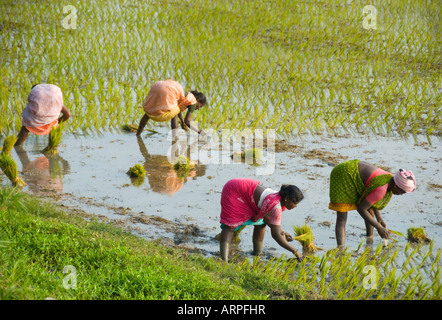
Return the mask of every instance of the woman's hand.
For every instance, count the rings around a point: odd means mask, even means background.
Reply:
[[[294,256],[295,254],[295,256],[298,260],[300,263],[303,259],[303,256],[299,251],[295,249]]]
[[[377,229],[378,232],[381,238],[385,239],[389,239],[389,232],[387,228],[383,226],[379,226]]]
[[[387,228],[385,221],[381,218],[377,221],[385,228]]]
[[[281,231],[281,234],[284,238],[285,236],[286,241],[290,242],[293,241],[293,237],[288,233],[284,231]]]

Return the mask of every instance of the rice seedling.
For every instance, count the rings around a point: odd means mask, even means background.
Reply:
[[[133,124],[125,124],[121,126],[121,128],[123,131],[132,132],[137,132],[138,128],[138,126]]]
[[[190,171],[195,168],[196,164],[197,165],[195,161],[190,160],[190,159],[183,155],[179,155],[176,162],[173,166],[174,169],[177,173],[178,177],[183,178],[187,178],[189,174]]]
[[[406,237],[406,236],[405,234],[398,231],[393,230],[389,229],[388,228],[389,233],[394,233],[392,234],[397,235],[401,237]]]
[[[5,174],[7,176],[14,186],[24,186],[27,184],[19,177],[17,167],[15,160],[11,156],[11,151],[17,139],[17,136],[9,136],[5,138],[0,156],[0,167]]]
[[[144,167],[140,164],[135,164],[132,168],[131,166],[127,172],[128,175],[133,178],[137,178],[144,177],[146,172],[145,171]]]
[[[15,161],[9,156],[7,154],[2,152],[0,155],[0,167],[5,174],[7,176],[14,186],[26,186],[26,183],[22,180],[18,174],[17,166]]]
[[[232,243],[238,243],[242,240],[240,240],[240,236],[239,236],[241,231],[246,227],[244,226],[242,227],[237,230],[235,230],[232,238]]]
[[[53,155],[58,154],[58,147],[61,141],[64,125],[64,123],[59,123],[57,127],[55,128],[53,127],[49,133],[48,144],[42,151],[42,153],[50,155]]]
[[[294,231],[296,236],[293,239],[298,241],[303,247],[303,251],[307,253],[314,253],[322,249],[317,247],[316,246],[313,241],[314,237],[311,228],[306,224],[302,225],[304,226],[293,226]]]
[[[245,227],[245,225],[237,230],[235,230],[231,241],[232,243],[236,244],[241,242],[240,234],[241,232]],[[215,240],[218,240],[218,242],[221,238],[221,233],[219,233],[215,236]]]
[[[428,238],[428,234],[427,233],[423,227],[409,227],[411,228],[407,229],[407,235],[408,241],[413,242],[421,243],[425,242],[426,243],[431,242],[431,239]]]
[[[138,128],[138,125],[136,124],[125,124],[120,126],[121,130],[132,133],[137,132]],[[157,133],[159,132],[151,129],[145,129],[143,130],[150,132],[148,133],[153,134]]]
[[[141,186],[144,182],[145,175],[146,173],[144,167],[140,164],[135,164],[134,166],[130,167],[126,174],[130,176],[131,182],[134,186]]]
[[[0,85],[1,107],[0,132],[17,131],[20,125],[19,115],[32,83],[37,81],[58,82],[65,92],[75,118],[70,121],[69,130],[99,131],[119,128],[121,123],[136,121],[142,113],[140,106],[146,92],[146,87],[159,77],[176,78],[189,87],[199,87],[212,101],[210,111],[200,110],[195,119],[203,127],[216,129],[276,128],[279,135],[342,131],[359,132],[369,129],[374,132],[403,135],[424,133],[429,138],[440,133],[440,95],[437,84],[440,80],[441,32],[437,25],[440,9],[437,2],[396,2],[385,6],[378,0],[371,4],[383,8],[382,22],[376,31],[362,29],[361,1],[337,4],[333,1],[301,3],[286,0],[261,3],[231,3],[220,1],[197,0],[198,11],[186,7],[179,11],[177,2],[164,6],[155,0],[127,8],[115,1],[96,3],[88,0],[76,5],[79,12],[76,30],[66,30],[59,22],[57,8],[45,8],[41,2],[19,7],[1,3],[0,22],[8,32],[0,41],[8,62],[0,65],[3,80]],[[167,32],[177,25],[183,26],[182,35]],[[49,69],[43,67],[48,59],[59,62]],[[50,44],[55,36],[58,40],[56,47]],[[24,54],[32,49],[37,52],[31,56]],[[205,48],[204,53],[200,51],[201,43]],[[29,9],[36,13],[31,18]],[[54,28],[48,28],[48,23],[53,23]],[[22,50],[16,49],[24,43]]]
[[[17,137],[13,135],[9,136],[8,136],[4,139],[3,146],[1,152],[9,156],[11,156],[11,151],[17,139]]]

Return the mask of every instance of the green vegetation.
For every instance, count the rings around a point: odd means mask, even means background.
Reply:
[[[407,237],[409,241],[413,242],[417,242],[419,243],[423,242],[427,242],[427,243],[431,241],[428,237],[428,235],[424,228],[422,227],[409,227],[411,228],[407,229]]]
[[[190,254],[185,249],[169,248],[156,242],[149,242],[109,225],[100,223],[93,219],[86,221],[82,215],[71,212],[67,213],[58,209],[52,204],[46,203],[11,188],[0,188],[0,299],[44,299],[49,297],[57,299],[258,299],[281,298],[309,298],[308,294],[290,282],[286,282],[268,275],[250,271],[238,272],[231,268],[226,268],[221,260],[203,257],[196,254]],[[62,281],[71,274],[62,272],[66,266],[75,266],[77,279],[77,289],[65,288]]]
[[[24,186],[27,184],[19,177],[18,172],[17,165],[15,161],[11,156],[11,151],[17,139],[17,136],[9,136],[5,138],[0,156],[0,167],[3,172],[7,176],[14,186]]]
[[[65,104],[73,114],[65,126],[65,131],[88,133],[119,129],[132,131],[137,125],[120,127],[122,123],[138,123],[143,111],[141,104],[151,84],[158,80],[172,78],[183,84],[186,89],[198,89],[208,97],[210,106],[194,113],[200,128],[225,129],[275,129],[279,135],[347,131],[354,133],[439,136],[441,132],[442,32],[440,26],[441,7],[437,1],[411,0],[374,0],[369,3],[377,9],[376,29],[363,28],[365,1],[288,1],[228,1],[194,0],[190,6],[176,0],[78,1],[73,4],[77,12],[62,13],[66,1],[7,1],[0,2],[0,135],[17,132],[21,125],[20,116],[32,85],[40,82],[53,83],[61,87]],[[404,249],[390,245],[356,252],[329,250],[320,257],[312,254],[301,262],[283,257],[269,261],[234,259],[227,265],[214,258],[207,259],[180,249],[167,247],[143,240],[114,227],[77,214],[64,212],[55,207],[11,188],[0,188],[0,299],[208,299],[285,299],[316,298],[359,299],[441,299],[440,249],[434,252],[432,242],[427,246],[408,243]],[[7,154],[9,149],[4,147],[0,162],[2,168],[14,184],[19,184],[16,165]],[[74,266],[78,276],[77,289],[66,289],[63,284],[65,266]],[[369,289],[364,286],[365,266],[376,267],[376,287]],[[49,145],[56,146],[62,137],[51,132]],[[62,24],[67,19],[75,28],[64,28]],[[162,125],[150,120],[148,126]]]
[[[147,241],[108,224],[101,223],[83,214],[62,211],[53,205],[9,187],[0,188],[0,299],[44,299],[48,297],[58,299],[318,299],[440,299],[442,295],[440,249],[435,252],[432,243],[427,246],[407,244],[405,248],[390,246],[384,249],[381,243],[376,249],[368,247],[360,253],[362,242],[356,252],[336,249],[329,250],[321,257],[313,255],[306,257],[302,262],[284,257],[263,261],[258,257],[251,261],[237,257],[226,264],[217,258],[205,258],[181,248],[167,247],[155,241]],[[364,285],[366,276],[365,266],[374,266],[377,270],[375,279],[376,287],[368,288]],[[70,272],[62,272],[67,266],[76,269],[76,288],[69,287]],[[400,260],[401,254],[406,258]]]
[[[138,178],[140,177],[144,177],[146,172],[145,173],[144,167],[140,164],[135,164],[132,168],[131,166],[127,173],[130,177]]]
[[[141,186],[144,182],[144,178],[146,174],[146,172],[144,168],[141,164],[136,164],[132,167],[130,167],[130,168],[126,173],[130,176],[132,184],[136,186]]]
[[[11,151],[14,145],[17,140],[17,137],[13,135],[12,136],[8,136],[4,139],[3,146],[1,150],[2,153],[8,155],[6,156],[11,156]]]
[[[0,133],[16,132],[20,125],[20,115],[32,84],[40,82],[55,83],[63,89],[65,103],[74,115],[69,121],[68,131],[98,132],[119,128],[121,123],[137,123],[143,113],[141,104],[151,84],[160,79],[172,78],[182,83],[187,89],[196,88],[208,97],[211,106],[197,111],[195,119],[202,128],[224,129],[274,129],[281,135],[347,130],[353,133],[412,134],[441,135],[442,30],[438,24],[442,8],[437,1],[412,0],[388,1],[375,0],[369,3],[377,9],[376,29],[367,29],[362,25],[368,14],[363,11],[366,1],[232,1],[194,0],[190,6],[178,1],[151,0],[147,1],[79,1],[74,4],[76,11],[63,13],[64,1],[15,2],[10,0],[0,3],[1,38],[0,71],[2,78],[0,85]],[[71,29],[63,28],[63,20],[76,25]],[[150,121],[149,126],[161,125]]]
[[[302,226],[293,226],[294,231],[296,236],[293,239],[298,241],[303,247],[303,251],[307,253],[313,253],[319,250],[319,249],[314,243],[314,237],[311,229],[309,225],[305,224]]]
[[[274,258],[268,263],[256,258],[251,263],[247,260],[233,265],[236,270],[249,270],[270,274],[279,279],[286,279],[293,282],[304,290],[316,292],[319,297],[330,299],[415,299],[442,299],[442,285],[440,273],[441,264],[440,259],[441,249],[435,255],[431,243],[426,253],[422,246],[417,246],[409,253],[411,247],[409,243],[402,252],[397,248],[389,246],[386,250],[381,242],[374,251],[370,246],[366,248],[363,252],[359,252],[362,245],[362,241],[357,251],[353,252],[347,248],[338,248],[329,250],[321,257],[312,255],[308,256],[300,263],[295,259],[286,260],[284,256],[278,259]],[[398,256],[405,255],[405,262],[399,262]],[[373,273],[368,272],[371,268]],[[411,261],[417,263],[412,265]]]
[[[49,155],[54,155],[58,154],[58,147],[61,141],[64,125],[64,123],[59,123],[55,129],[53,126],[49,134],[48,141],[48,145],[41,152]]]
[[[176,172],[178,177],[183,179],[188,177],[189,174],[191,170],[195,168],[196,164],[197,163],[191,160],[187,157],[183,155],[179,155],[176,162],[173,166],[173,167]]]

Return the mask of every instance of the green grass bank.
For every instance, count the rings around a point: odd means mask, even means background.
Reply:
[[[440,249],[434,248],[432,244],[408,244],[404,247],[391,244],[385,247],[380,243],[376,248],[369,246],[363,247],[363,240],[357,250],[329,249],[322,256],[316,255],[306,257],[302,262],[284,256],[268,260],[236,258],[227,264],[215,257],[208,258],[183,248],[166,246],[158,241],[148,241],[116,227],[99,221],[91,215],[63,210],[52,203],[9,187],[1,187],[0,192],[0,300],[38,300],[42,299],[75,300],[226,300],[322,299],[351,300],[440,300],[442,296]]]
[[[0,188],[0,300],[35,300],[51,298],[59,300],[83,299],[199,299],[309,299],[315,297],[297,288],[293,282],[252,270],[237,270],[231,266],[227,267],[220,260],[213,258],[205,258],[182,249],[167,247],[155,242],[147,241],[117,228],[85,217],[79,214],[65,212],[55,205],[8,187]]]

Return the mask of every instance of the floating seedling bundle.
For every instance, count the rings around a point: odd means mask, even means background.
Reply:
[[[0,155],[0,167],[5,174],[10,180],[14,186],[24,186],[27,184],[18,176],[18,172],[16,163],[10,155],[11,150],[17,138],[14,136],[9,136],[5,138],[1,154]]]
[[[176,162],[173,167],[177,173],[178,177],[183,178],[187,177],[192,169],[196,167],[196,162],[190,160],[190,159],[183,155],[179,155]]]
[[[407,231],[407,235],[408,241],[413,242],[423,243],[427,242],[427,243],[432,241],[428,238],[428,234],[427,233],[423,227],[410,227]]]
[[[428,238],[428,235],[426,231],[423,227],[411,227],[407,229],[407,233],[406,235],[403,233],[389,229],[389,233],[391,233],[405,238],[406,237],[409,242],[424,243],[428,243],[432,241],[430,240],[432,239]]]
[[[139,186],[144,183],[144,178],[146,173],[144,167],[140,164],[135,164],[134,166],[129,168],[130,169],[126,172],[131,178],[132,182],[135,186]]]
[[[121,130],[128,132],[137,132],[139,126],[136,124],[124,124],[120,126]],[[159,132],[151,129],[143,129],[151,133],[152,134],[158,133]]]
[[[316,247],[316,246],[313,241],[314,237],[311,228],[306,224],[302,225],[304,226],[296,226],[296,224],[293,228],[296,235],[293,239],[298,241],[299,242],[300,242],[303,247],[303,251],[306,253],[313,253],[319,250],[321,250],[321,248]]]
[[[142,165],[140,164],[136,164],[132,167],[130,167],[130,168],[127,172],[128,175],[133,178],[137,178],[144,177],[145,175],[145,171]]]
[[[59,123],[57,127],[55,129],[53,126],[49,134],[48,145],[45,149],[41,151],[45,154],[53,155],[58,154],[58,147],[61,141],[62,137],[62,133],[64,125],[63,123]]]

